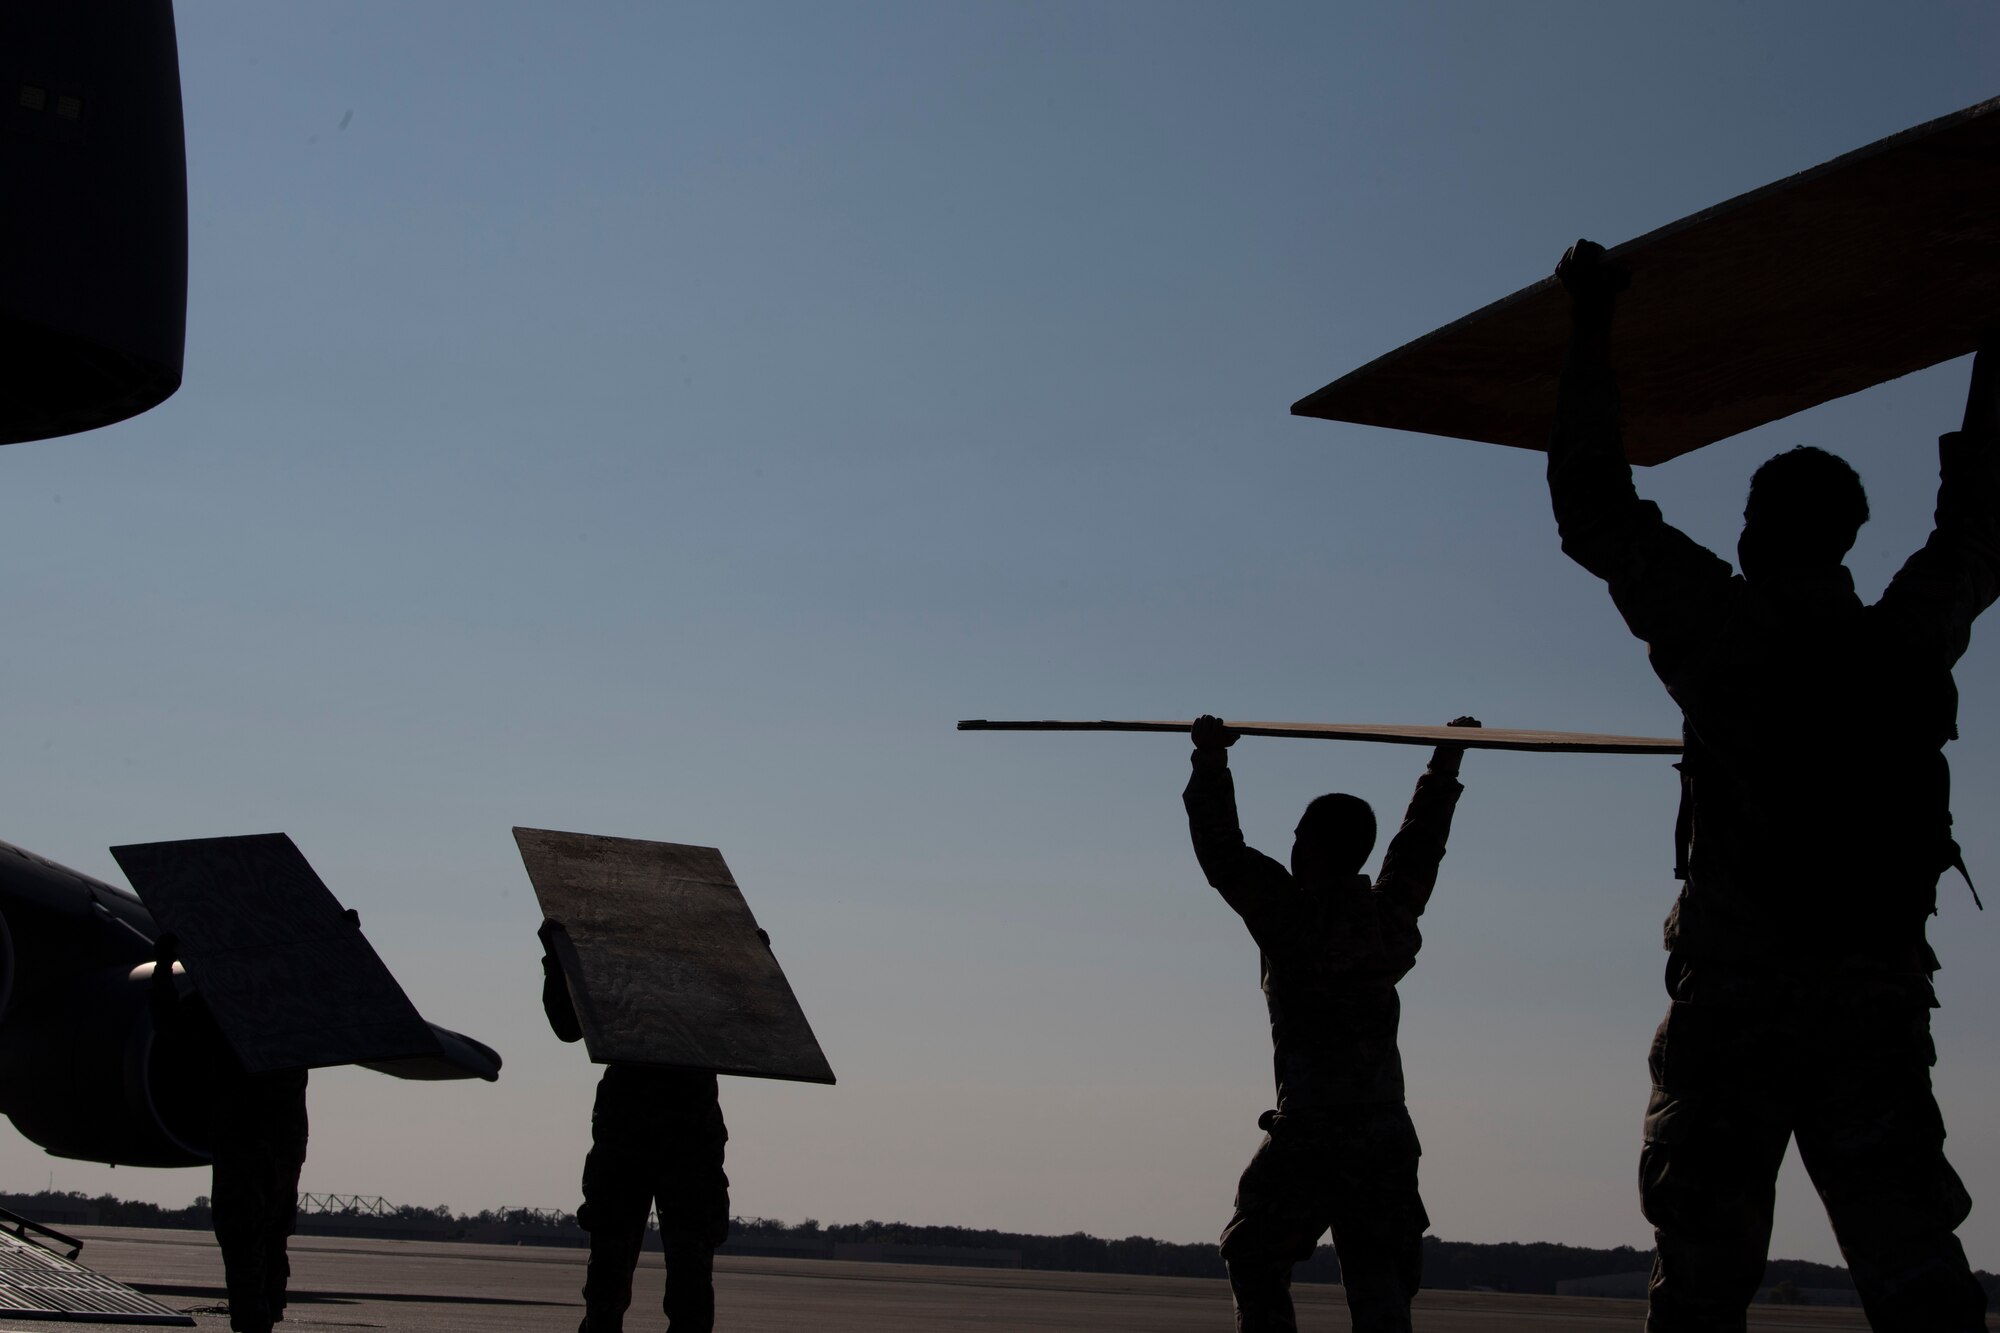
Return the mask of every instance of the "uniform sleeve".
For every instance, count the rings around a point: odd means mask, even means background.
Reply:
[[[1239,825],[1232,778],[1225,753],[1219,750],[1196,750],[1192,757],[1192,773],[1183,795],[1193,847],[1207,881],[1240,916],[1254,928],[1284,912],[1294,893],[1289,872],[1273,859],[1247,846]]]
[[[544,977],[542,1000],[545,1013],[552,1030],[561,1042],[572,1043],[581,1040],[583,1034],[560,962],[550,953],[545,953],[542,959]]]
[[[1401,825],[1387,849],[1376,887],[1377,892],[1396,902],[1413,917],[1421,916],[1432,894],[1440,864],[1444,856],[1454,811],[1463,788],[1456,779],[1427,770],[1419,779]]]
[[[1655,647],[1684,642],[1701,630],[1728,591],[1733,567],[1664,521],[1658,506],[1638,498],[1623,448],[1616,385],[1608,361],[1573,353],[1561,379],[1556,420],[1549,447],[1547,479],[1563,551],[1584,568],[1606,582],[1621,615],[1636,636]]]
[[[1953,665],[1969,646],[1972,622],[2000,596],[2000,437],[1955,431],[1940,438],[1940,479],[1934,529],[1925,545],[1904,564],[1878,603],[1900,619],[1911,634],[1933,644],[1946,666]]]

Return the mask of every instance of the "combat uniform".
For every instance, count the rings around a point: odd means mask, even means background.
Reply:
[[[1197,749],[1184,797],[1195,851],[1208,881],[1243,919],[1261,951],[1261,975],[1272,1027],[1277,1107],[1259,1120],[1267,1134],[1244,1173],[1221,1245],[1236,1302],[1236,1327],[1246,1333],[1297,1329],[1289,1290],[1292,1265],[1312,1257],[1320,1236],[1331,1228],[1357,1333],[1410,1329],[1409,1307],[1421,1277],[1422,1236],[1429,1224],[1416,1183],[1420,1145],[1407,1112],[1397,1036],[1401,1005],[1395,986],[1413,965],[1422,941],[1417,922],[1431,894],[1461,786],[1450,776],[1428,771],[1420,780],[1401,828],[1388,847],[1378,883],[1361,874],[1339,889],[1305,891],[1283,865],[1244,845],[1225,751]]]
[[[209,1146],[212,1159],[212,1224],[223,1259],[232,1328],[240,1333],[265,1333],[284,1319],[289,1275],[287,1243],[295,1228],[299,1180],[307,1151],[306,1069],[248,1073],[227,1043],[200,994],[177,997],[169,971],[158,971],[151,997],[155,1028],[210,1094]]]
[[[599,1080],[592,1117],[592,1145],[584,1166],[578,1222],[592,1237],[584,1290],[586,1316],[579,1333],[621,1333],[650,1211],[657,1210],[667,1272],[663,1305],[672,1333],[710,1333],[715,1317],[711,1255],[729,1234],[728,1181],[723,1168],[727,1137],[715,1074],[610,1062]],[[545,957],[544,1005],[553,1029],[566,1042],[582,1036],[559,965]]]
[[[1651,1048],[1652,1087],[1640,1173],[1643,1207],[1659,1238],[1648,1327],[1658,1333],[1741,1329],[1765,1267],[1776,1171],[1794,1135],[1876,1329],[1982,1330],[1985,1301],[1953,1233],[1971,1204],[1943,1152],[1944,1129],[1930,1088],[1933,955],[1924,937],[1941,872],[1960,861],[1951,835],[1945,743],[1955,735],[1956,692],[1950,669],[1967,647],[1972,620],[2000,595],[2000,441],[1957,433],[1943,437],[1936,529],[1873,605],[1863,605],[1845,568],[1834,563],[1747,581],[1637,498],[1621,445],[1610,367],[1574,355],[1565,375],[1547,475],[1565,552],[1601,579],[1685,718],[1677,871],[1684,884],[1665,926],[1671,1008]]]
[[[218,1082],[213,1138],[212,1224],[223,1255],[233,1329],[257,1333],[284,1319],[289,1276],[288,1239],[295,1231],[299,1182],[308,1147],[307,1070],[300,1069],[251,1074],[237,1068]]]

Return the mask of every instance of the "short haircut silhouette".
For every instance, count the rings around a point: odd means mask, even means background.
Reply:
[[[1746,530],[1753,527],[1765,534],[1768,544],[1800,563],[1837,563],[1847,552],[1870,515],[1865,490],[1855,470],[1840,457],[1812,446],[1800,446],[1766,460],[1753,474],[1744,514]]]
[[[1358,874],[1371,853],[1377,838],[1377,823],[1372,809],[1366,801],[1347,793],[1328,793],[1313,799],[1301,816],[1296,833],[1298,840],[1310,843],[1336,871],[1349,875]]]

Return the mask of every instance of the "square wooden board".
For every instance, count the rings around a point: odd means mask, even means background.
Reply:
[[[279,833],[128,845],[110,849],[153,917],[179,937],[181,962],[240,1061],[252,1072],[442,1056],[441,1044],[381,960],[286,834]]]
[[[600,1063],[633,1063],[830,1084],[835,1077],[769,945],[716,848],[516,827],[515,838],[544,915],[564,927],[555,941],[591,1058]]]

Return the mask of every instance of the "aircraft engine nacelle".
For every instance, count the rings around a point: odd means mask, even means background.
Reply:
[[[76,975],[57,986],[21,1000],[0,1024],[0,1108],[23,1135],[56,1156],[121,1165],[164,1167],[200,1165],[210,1161],[206,1136],[212,1093],[193,1062],[156,1035],[149,1010],[152,964],[136,967],[112,966]]]
[[[0,354],[8,370],[7,392],[0,404],[0,445],[98,428],[147,410],[174,393],[181,382],[184,357],[188,238],[184,133],[172,0],[7,0],[0,8]]]
[[[0,1024],[4,1023],[11,1001],[16,975],[16,965],[13,935],[4,914],[0,914]]]

